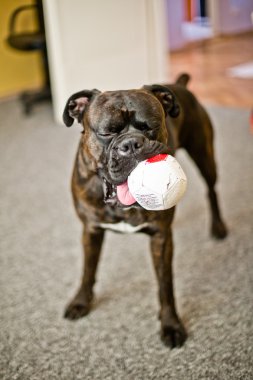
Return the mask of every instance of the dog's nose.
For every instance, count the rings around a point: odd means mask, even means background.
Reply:
[[[139,136],[133,136],[126,138],[118,144],[118,153],[122,156],[129,156],[133,154],[140,153],[143,148],[144,144],[145,137],[141,135]]]

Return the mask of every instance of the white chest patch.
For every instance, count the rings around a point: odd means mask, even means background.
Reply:
[[[101,223],[98,225],[104,229],[109,229],[116,232],[128,233],[132,233],[137,232],[143,229],[144,228],[148,227],[148,223],[144,223],[140,225],[136,226],[133,226],[127,223],[123,222],[118,222],[120,223]]]

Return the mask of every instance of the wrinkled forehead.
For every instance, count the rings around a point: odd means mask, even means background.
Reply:
[[[144,123],[146,122],[156,127],[161,124],[164,118],[164,112],[162,106],[156,97],[143,90],[128,90],[130,91],[105,92],[98,95],[91,104],[89,110],[89,122],[94,127],[107,124],[124,124],[133,120]]]

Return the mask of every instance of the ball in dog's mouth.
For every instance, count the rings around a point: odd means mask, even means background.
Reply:
[[[174,207],[180,200],[183,196],[185,192],[187,184],[187,179],[180,165],[173,156],[166,154],[159,154],[139,163],[133,171],[128,176],[127,180],[113,188],[113,193],[114,199],[118,201],[122,205],[126,207],[131,206],[137,202],[142,208],[149,210],[165,210]]]

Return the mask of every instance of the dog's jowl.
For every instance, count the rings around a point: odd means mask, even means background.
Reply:
[[[210,120],[205,110],[186,87],[189,77],[186,73],[178,78],[175,84],[163,86],[158,85],[148,86],[135,90],[101,92],[97,90],[83,90],[73,95],[68,99],[63,116],[65,124],[70,127],[76,119],[84,127],[76,157],[72,180],[72,189],[74,202],[77,213],[83,224],[84,270],[80,287],[75,297],[66,308],[65,317],[71,319],[78,319],[88,314],[91,308],[96,271],[104,236],[105,229],[117,230],[124,232],[144,232],[150,236],[151,250],[159,288],[161,331],[161,337],[164,343],[171,347],[181,346],[185,341],[187,334],[177,314],[175,306],[173,291],[172,264],[173,246],[171,225],[176,207],[161,211],[146,211],[136,203],[130,207],[122,205],[117,198],[117,186],[123,183],[139,162],[162,153],[174,154],[176,149],[182,147],[187,151],[198,167],[207,184],[211,215],[211,232],[214,237],[220,239],[225,238],[227,231],[221,216],[215,189],[216,177],[216,168],[213,145],[213,132]]]

